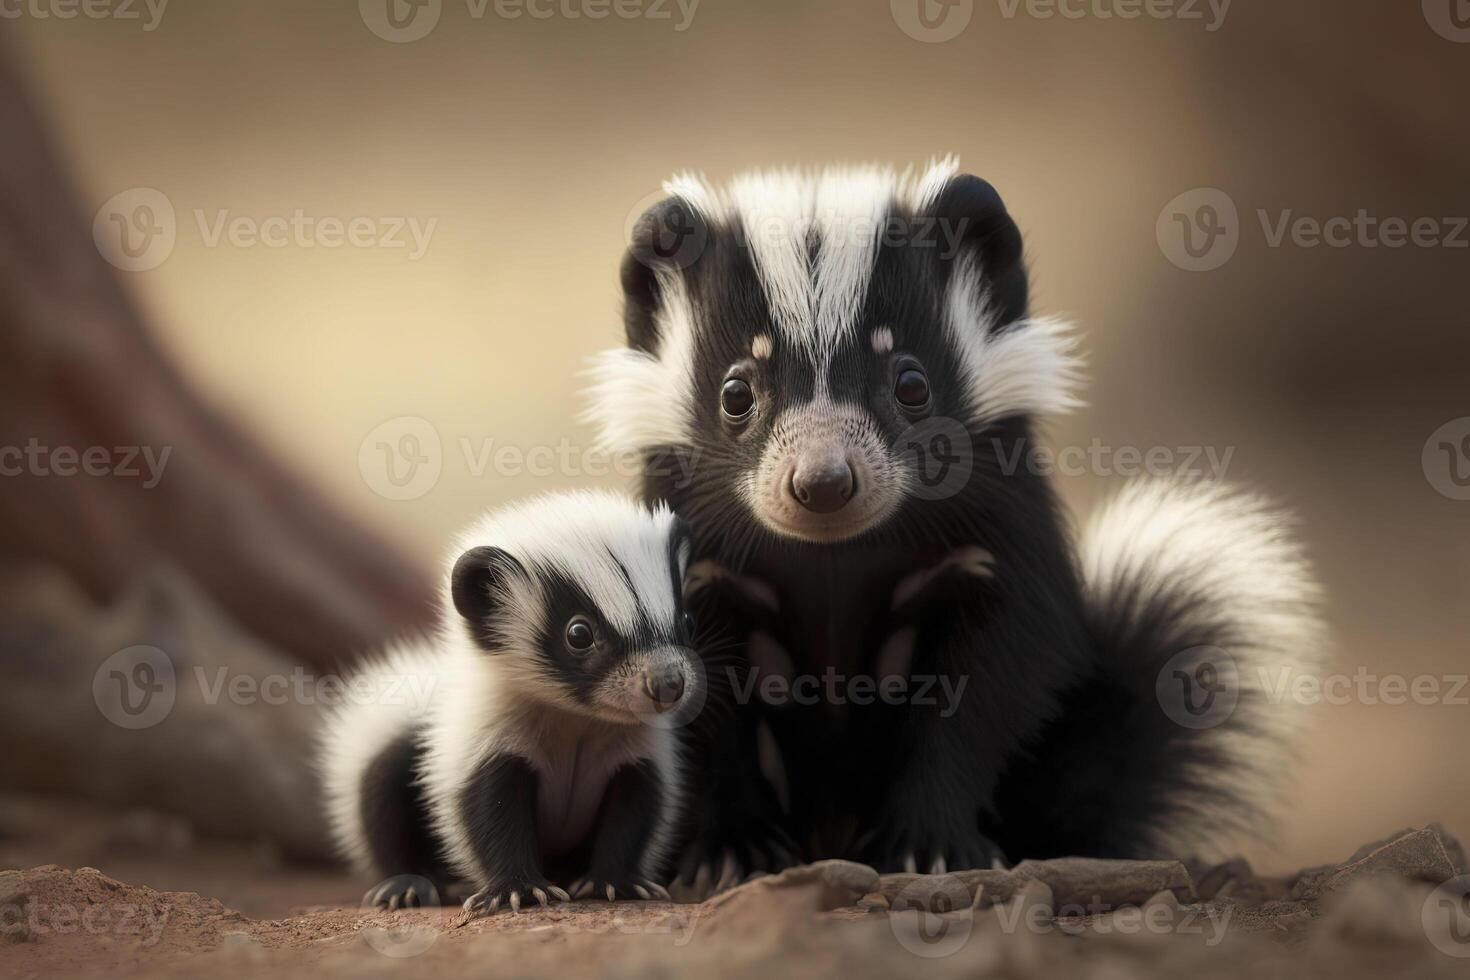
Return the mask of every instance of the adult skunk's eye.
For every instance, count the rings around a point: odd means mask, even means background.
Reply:
[[[740,378],[731,378],[725,381],[721,391],[721,406],[725,415],[733,420],[739,421],[749,416],[754,406],[754,394],[749,384]]]
[[[899,403],[906,407],[915,409],[924,407],[930,400],[930,390],[926,375],[920,370],[914,367],[908,367],[900,371],[896,380],[894,394]]]
[[[584,652],[590,649],[595,643],[595,633],[590,623],[584,617],[577,617],[568,625],[566,633],[566,643],[573,651]]]

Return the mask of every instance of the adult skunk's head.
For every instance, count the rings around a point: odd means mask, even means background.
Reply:
[[[662,505],[651,510],[610,492],[548,494],[490,514],[462,535],[449,576],[449,626],[469,641],[513,695],[616,722],[645,721],[696,706],[702,680],[692,645],[692,627],[684,610],[682,581],[692,553],[687,526]]]
[[[712,526],[734,534],[762,528],[780,538],[816,542],[842,542],[891,525],[922,526],[955,499],[979,493],[996,463],[988,434],[1073,406],[1078,370],[1064,324],[1027,319],[1028,287],[1020,234],[993,187],[946,160],[915,176],[875,167],[746,174],[721,191],[685,175],[665,185],[669,196],[638,219],[622,269],[627,347],[601,356],[594,369],[592,417],[611,448],[644,451],[670,478],[651,483],[702,531]],[[960,485],[940,470],[947,462],[964,465]],[[935,476],[951,483],[935,493]]]

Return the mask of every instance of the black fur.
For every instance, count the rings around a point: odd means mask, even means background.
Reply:
[[[426,799],[417,778],[420,751],[415,732],[404,732],[375,757],[363,774],[361,784],[361,815],[373,861],[379,867],[396,869],[403,874],[396,876],[397,887],[390,887],[371,899],[374,904],[389,904],[394,896],[417,884],[416,879],[428,879],[442,895],[453,877],[430,829]],[[427,903],[429,896],[419,896],[420,903]]]

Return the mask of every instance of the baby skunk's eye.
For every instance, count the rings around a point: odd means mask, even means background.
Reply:
[[[751,414],[755,403],[753,391],[747,381],[733,376],[725,381],[721,391],[721,407],[725,415],[733,421],[743,421]]]
[[[566,634],[566,642],[569,648],[578,652],[584,652],[591,649],[595,642],[595,632],[590,622],[584,617],[579,616],[571,621],[567,627]]]
[[[923,371],[911,364],[901,369],[895,382],[894,395],[898,402],[906,408],[919,409],[928,404],[930,397],[929,383]]]
[[[687,635],[692,637],[695,629],[695,623],[692,614],[684,612],[682,616],[682,621],[683,627]]]

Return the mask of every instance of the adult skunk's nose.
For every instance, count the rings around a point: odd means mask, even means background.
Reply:
[[[645,671],[643,677],[643,689],[657,711],[664,711],[677,705],[683,696],[685,684],[683,671],[676,665],[668,665],[661,667],[652,667]]]
[[[814,513],[825,514],[838,511],[852,498],[855,486],[852,470],[843,456],[835,453],[801,457],[798,461],[790,480],[790,492],[801,506]]]

